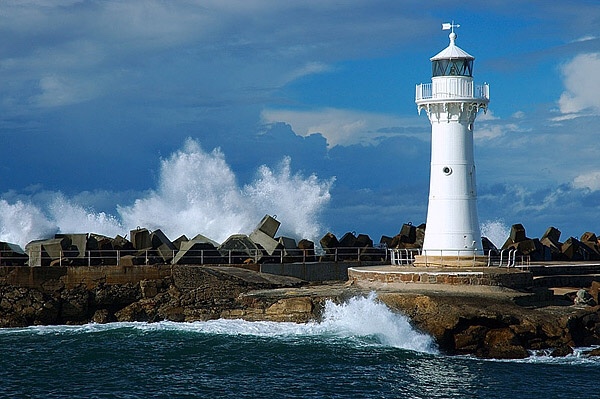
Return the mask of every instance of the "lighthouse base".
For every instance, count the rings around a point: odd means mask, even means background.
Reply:
[[[454,267],[452,268],[461,267],[483,267],[488,265],[488,257],[480,255],[462,256],[457,255],[453,256],[425,255],[415,255],[413,265],[420,267]]]

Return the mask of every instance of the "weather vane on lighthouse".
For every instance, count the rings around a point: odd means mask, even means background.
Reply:
[[[442,23],[442,30],[451,30],[449,46],[430,59],[432,63],[432,82],[416,85],[416,102],[419,112],[425,109],[431,124],[431,164],[429,198],[425,234],[422,254],[415,257],[415,265],[436,266],[471,266],[484,265],[481,236],[477,212],[474,156],[473,151],[473,125],[479,109],[487,111],[489,99],[489,88],[487,84],[475,85],[473,81],[473,64],[475,58],[454,44],[457,36],[453,30],[461,25],[453,23]]]

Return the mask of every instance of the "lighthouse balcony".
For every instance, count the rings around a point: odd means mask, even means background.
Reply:
[[[482,101],[487,103],[489,100],[489,84],[476,85],[471,81],[460,80],[449,80],[437,81],[433,83],[424,83],[416,86],[416,93],[415,102],[422,103],[432,101],[438,101],[456,100],[454,101],[471,100]]]

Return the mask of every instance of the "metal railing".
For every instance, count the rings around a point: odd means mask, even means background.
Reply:
[[[28,258],[27,254],[24,253],[20,254],[17,252],[10,250],[0,250],[0,265],[23,265],[27,262]]]
[[[472,262],[472,266],[478,266],[481,262],[481,253],[476,249],[440,249],[430,248],[422,251],[421,255],[424,262],[425,266],[429,266],[430,262],[433,265],[439,264],[440,258],[444,258],[444,262],[447,263],[456,262],[456,265],[465,266],[465,263]]]
[[[400,266],[405,265],[409,265],[413,263],[416,255],[421,255],[421,249],[412,249],[394,248],[392,249],[388,249],[390,257],[391,263],[393,265]]]
[[[489,85],[485,83],[480,85],[476,85],[472,82],[461,79],[455,80],[444,80],[431,83],[425,83],[416,85],[416,91],[415,100],[417,101],[433,99],[472,99],[489,101]]]
[[[517,249],[504,249],[499,252],[499,255],[492,255],[491,252],[488,256],[488,266],[505,267],[509,268],[514,267],[529,267],[530,265],[531,257],[528,255],[523,255],[519,254]]]
[[[455,261],[463,266],[471,258],[474,266],[481,266],[482,262],[476,258],[483,255],[478,255],[472,250],[449,250],[429,249],[430,255],[420,249],[412,249],[394,248],[388,250],[391,264],[396,266],[409,265],[414,265],[415,255],[422,255],[426,266],[439,263],[439,258],[442,257],[450,263]],[[488,260],[484,263],[489,267],[528,267],[530,264],[530,257],[526,255],[520,255],[516,249],[505,249],[497,253],[488,250],[483,256]],[[430,254],[435,252],[435,255]]]
[[[248,263],[306,263],[324,261],[331,262],[354,261],[377,261],[388,262],[388,255],[386,249],[377,247],[339,247],[322,250],[300,249],[276,249],[270,254],[261,249],[227,250],[208,249],[183,251],[154,249],[140,250],[98,250],[86,251],[82,254],[71,251],[55,251],[51,255],[42,250],[30,251],[26,257],[20,259],[22,265],[29,264],[33,266],[64,266],[73,265],[84,266],[107,265],[132,265],[181,264],[224,264],[228,265]],[[5,264],[0,258],[0,265]]]

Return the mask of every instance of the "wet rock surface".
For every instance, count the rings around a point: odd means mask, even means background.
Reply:
[[[144,266],[106,270],[107,276],[79,283],[70,275],[81,276],[81,271],[65,269],[64,274],[54,273],[23,280],[18,286],[8,270],[2,270],[0,281],[0,327],[15,327],[42,324],[78,324],[91,322],[138,321],[152,322],[166,320],[185,322],[222,318],[240,318],[252,321],[263,320],[297,322],[319,320],[327,301],[341,303],[353,296],[376,292],[379,299],[392,309],[409,317],[416,328],[433,335],[442,351],[451,354],[470,354],[485,358],[524,358],[533,350],[545,350],[553,356],[564,356],[571,353],[573,347],[600,345],[600,307],[581,304],[577,305],[565,296],[554,296],[546,292],[519,292],[500,287],[425,287],[414,284],[384,284],[373,286],[362,286],[342,282],[330,284],[309,284],[299,279],[256,272],[242,268],[219,266],[199,266],[173,265],[169,269],[153,270]],[[109,273],[121,273],[121,280]]]

